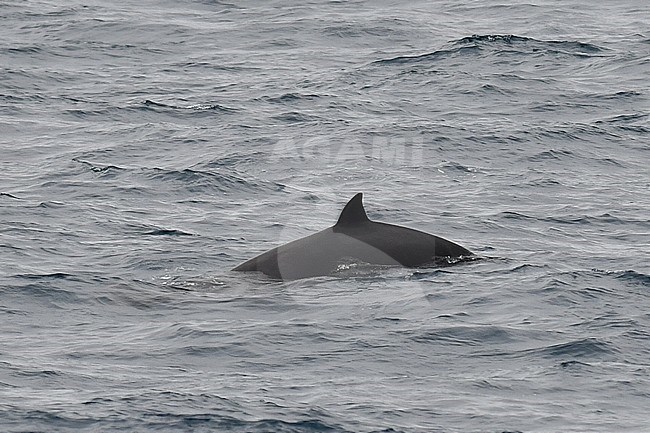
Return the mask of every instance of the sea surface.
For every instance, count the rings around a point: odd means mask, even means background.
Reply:
[[[591,2],[542,0],[533,2],[447,1],[95,1],[7,1],[0,2],[0,429],[4,432],[650,432],[650,6],[643,0]],[[359,264],[323,277],[284,282],[230,269],[267,249],[333,225],[346,202],[360,191],[370,218],[440,235],[473,250],[481,259],[444,268],[378,268]]]

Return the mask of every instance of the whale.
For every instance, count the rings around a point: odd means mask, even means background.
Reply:
[[[337,221],[334,225],[319,232],[274,248],[236,266],[232,271],[258,271],[273,279],[287,281],[313,277],[334,275],[339,271],[354,264],[397,266],[412,268],[452,264],[475,257],[471,251],[455,243],[437,236],[406,227],[370,220],[367,215],[363,205],[363,193],[357,193],[344,207]]]

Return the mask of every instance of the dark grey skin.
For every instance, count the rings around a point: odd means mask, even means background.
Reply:
[[[473,256],[472,252],[461,246],[445,239],[409,228],[369,220],[362,203],[362,193],[358,193],[347,203],[335,225],[310,236],[305,237],[270,250],[235,267],[233,271],[259,271],[274,279],[291,280],[333,274],[342,263],[359,262],[376,265],[399,265],[407,267],[418,267],[440,263],[449,263],[449,259],[461,260]]]

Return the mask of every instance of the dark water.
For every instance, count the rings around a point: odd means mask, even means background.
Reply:
[[[0,4],[0,422],[2,431],[473,432],[650,432],[650,191],[650,57],[649,10],[646,2],[541,2],[511,5],[488,2],[253,2],[61,3],[8,1]],[[363,191],[369,217],[442,235],[480,254],[483,260],[442,269],[377,269],[285,283],[229,272],[231,267],[269,248],[331,225],[348,198]]]

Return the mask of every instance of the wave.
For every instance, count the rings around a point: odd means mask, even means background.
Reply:
[[[458,48],[442,49],[427,53],[416,55],[406,55],[385,59],[381,59],[373,62],[373,64],[383,64],[387,65],[398,64],[406,64],[422,62],[426,62],[454,55],[459,53],[476,51],[476,47],[460,47]]]
[[[228,114],[238,111],[237,109],[220,104],[195,104],[182,106],[180,105],[167,104],[150,100],[145,100],[140,104],[135,106],[108,106],[99,104],[95,101],[81,101],[75,98],[66,98],[71,101],[76,102],[86,102],[86,105],[94,104],[92,108],[72,108],[62,111],[66,114],[76,118],[83,119],[94,116],[105,118],[112,116],[124,115],[132,110],[143,110],[161,113],[170,112],[189,114],[204,114],[213,113]]]
[[[109,174],[111,175],[127,171],[127,169],[114,165],[100,165],[89,162],[76,157],[71,160],[84,166],[93,172],[107,175]]]
[[[495,357],[494,356],[510,358],[543,358],[555,360],[558,359],[564,364],[578,360],[597,360],[608,359],[618,354],[620,351],[611,344],[597,338],[589,337],[587,338],[577,339],[567,342],[547,344],[539,347],[522,349],[507,350],[494,350],[482,351],[476,354],[478,356]]]
[[[617,217],[607,212],[597,215],[576,215],[554,216],[547,217],[540,219],[543,221],[562,224],[605,224],[609,225],[614,224],[621,225],[625,225],[636,222],[632,220],[625,220]]]
[[[615,273],[615,278],[621,280],[635,284],[641,285],[650,288],[650,274],[641,273],[633,270],[627,270],[625,271],[620,271]]]
[[[543,55],[567,55],[581,57],[603,56],[606,49],[594,44],[577,41],[567,41],[543,40],[514,35],[488,34],[490,35],[473,35],[449,42],[449,47],[422,54],[412,55],[402,55],[386,59],[382,59],[372,62],[376,64],[404,64],[434,61],[438,59],[453,56],[474,54],[485,51],[489,51],[497,54],[501,52],[515,53],[538,56]]]
[[[526,220],[560,224],[565,224],[572,225],[576,224],[595,225],[603,224],[608,225],[628,225],[632,224],[647,225],[647,220],[631,218],[624,218],[605,212],[593,215],[585,214],[572,214],[568,213],[563,215],[546,215],[540,216],[528,215],[521,212],[513,211],[503,211],[496,214],[496,217],[502,219],[510,219],[526,221]],[[551,185],[556,185],[559,183],[551,183]]]
[[[3,192],[0,192],[0,197],[5,197],[17,200],[21,200],[22,199],[12,194]]]
[[[605,123],[616,124],[623,123],[627,124],[635,122],[647,122],[650,115],[645,113],[634,113],[630,114],[625,114],[615,115],[606,119],[600,120],[595,121],[595,123],[600,124]]]
[[[78,282],[78,277],[72,274],[61,272],[54,272],[54,273],[32,274],[34,273],[24,274],[19,274],[14,276],[21,279],[30,280],[35,280],[39,281],[46,280],[77,280]]]
[[[550,149],[538,153],[534,155],[527,158],[530,161],[535,162],[547,160],[564,160],[570,157],[575,156],[574,152],[567,150]]]
[[[641,92],[633,90],[629,90],[627,91],[622,91],[599,93],[593,93],[586,95],[591,98],[595,98],[605,100],[623,100],[640,98],[645,95]]]
[[[195,236],[194,234],[186,232],[180,230],[172,229],[156,228],[143,233],[143,235],[156,236]]]
[[[535,217],[527,215],[523,213],[512,211],[504,211],[498,214],[503,218],[509,219],[524,220],[531,220],[535,219]]]
[[[518,44],[541,45],[552,47],[561,47],[564,49],[578,51],[582,53],[587,52],[598,53],[604,51],[604,49],[594,44],[574,41],[537,40],[533,38],[514,35],[473,35],[460,39],[455,42],[457,44],[501,44],[514,45]]]
[[[44,49],[38,46],[24,46],[20,47],[9,47],[0,49],[0,53],[5,54],[32,55],[39,54],[45,51]]]
[[[324,120],[322,117],[307,114],[295,111],[292,111],[279,114],[272,117],[273,119],[284,122],[291,123],[299,123],[320,122]]]
[[[127,224],[125,228],[125,233],[130,234],[146,236],[170,236],[174,237],[189,236],[196,236],[195,234],[176,229],[172,229],[155,226],[151,225],[139,224]]]
[[[459,345],[482,346],[489,342],[496,344],[510,342],[516,339],[511,330],[502,327],[492,326],[457,326],[455,327],[450,327],[421,332],[416,335],[410,336],[412,340],[418,342],[440,342],[452,345]]]
[[[269,188],[276,190],[279,185],[266,181],[259,181],[245,178],[232,173],[228,173],[210,172],[196,169],[188,168],[180,170],[173,170],[157,168],[142,169],[145,173],[145,177],[156,182],[173,183],[177,183],[190,191],[213,190],[220,192],[266,189]]]
[[[33,305],[35,302],[47,304],[48,308],[65,310],[71,305],[84,303],[83,298],[75,289],[78,284],[71,284],[74,283],[86,284],[89,280],[82,276],[63,273],[51,273],[49,274],[18,274],[11,277],[14,283],[10,284],[6,284],[0,289],[0,293],[4,296],[9,295],[17,295],[21,298],[27,298],[28,300],[24,305]],[[8,308],[15,314],[24,314],[21,307],[16,308]]]
[[[144,107],[152,109],[165,109],[178,110],[201,111],[216,111],[228,113],[238,111],[234,108],[229,107],[219,104],[196,104],[184,106],[163,103],[150,100],[145,100],[143,103]]]
[[[219,192],[227,192],[247,190],[271,190],[275,191],[283,188],[282,185],[268,181],[245,178],[230,169],[225,173],[210,170],[210,171],[195,168],[175,169],[167,169],[155,167],[122,167],[111,164],[104,165],[91,162],[76,157],[71,160],[80,164],[88,170],[104,179],[119,177],[129,178],[129,184],[133,190],[133,177],[139,177],[146,181],[153,182],[157,185],[161,183],[176,184],[191,191],[210,190],[215,190]],[[164,229],[156,228],[149,234],[175,234]],[[208,168],[214,166],[213,162],[208,164]],[[218,166],[224,168],[223,163]],[[121,187],[116,184],[116,188]]]
[[[616,354],[618,350],[609,344],[596,338],[585,338],[568,342],[551,345],[541,348],[529,351],[545,357],[556,358],[560,357],[564,358],[568,357],[583,358],[594,358],[598,359],[606,356]]]
[[[328,414],[316,409],[301,413],[281,403],[265,401],[265,405],[270,407],[270,411],[254,411],[235,400],[204,392],[193,393],[170,391],[121,391],[109,390],[104,396],[79,399],[80,407],[86,408],[83,416],[73,410],[63,410],[58,406],[45,405],[37,409],[12,407],[4,412],[4,425],[10,429],[27,426],[33,430],[68,430],[72,428],[87,428],[91,426],[100,426],[107,430],[148,431],[244,431],[253,433],[270,432],[297,433],[320,432],[335,432],[349,433],[339,424],[328,420]],[[123,414],[118,417],[105,417],[104,411],[112,412],[118,410]],[[384,432],[399,433],[399,430],[389,429]],[[283,412],[280,416],[271,414],[279,410]],[[125,412],[120,408],[127,408]]]
[[[472,166],[465,165],[455,161],[446,161],[448,160],[440,162],[436,167],[437,170],[442,173],[453,172],[464,174],[474,174],[482,172],[480,169]]]
[[[282,104],[292,103],[302,101],[312,101],[321,98],[321,95],[315,94],[304,94],[292,92],[284,93],[280,95],[276,96],[265,96],[258,98],[261,100],[273,103]]]

